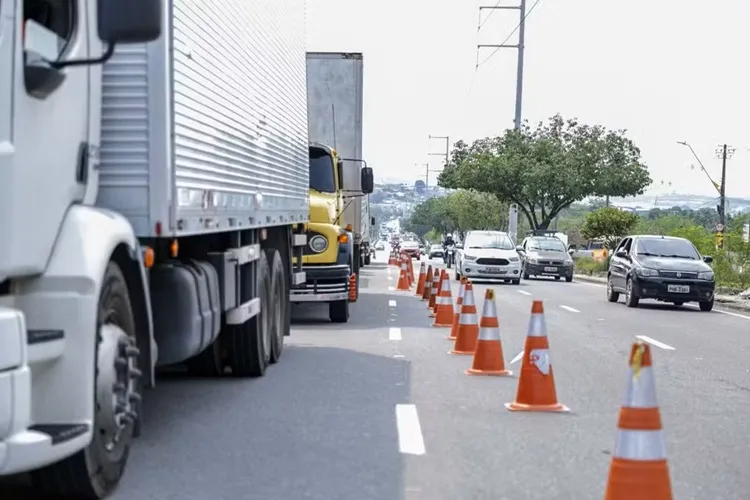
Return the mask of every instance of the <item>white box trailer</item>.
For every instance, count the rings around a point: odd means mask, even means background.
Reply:
[[[40,492],[80,499],[102,498],[115,488],[125,468],[129,446],[140,430],[142,389],[155,383],[155,366],[185,363],[190,371],[206,376],[260,377],[282,354],[284,336],[290,334],[290,289],[304,281],[304,273],[292,264],[294,256],[301,263],[309,208],[304,0],[229,0],[213,4],[182,0],[124,0],[55,2],[47,17],[28,18],[25,1],[0,3],[0,363],[0,403],[0,437],[0,476],[29,472]],[[116,44],[113,55],[99,39]],[[44,43],[58,36],[60,44]]]

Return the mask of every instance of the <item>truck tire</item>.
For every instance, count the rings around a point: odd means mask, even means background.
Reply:
[[[186,364],[189,374],[196,377],[218,377],[223,374],[225,365],[222,354],[220,338],[219,336],[212,344],[198,355],[188,360]]]
[[[348,322],[349,316],[349,301],[345,299],[329,303],[329,318],[332,323],[344,323]]]
[[[139,352],[136,346],[136,330],[126,282],[119,265],[111,261],[106,268],[99,299],[97,324],[96,353],[94,372],[95,415],[92,441],[86,448],[64,460],[40,469],[31,473],[32,484],[42,493],[50,496],[86,500],[99,500],[108,496],[116,487],[124,472],[133,438],[133,432],[140,406],[140,372],[137,365]]]
[[[265,373],[271,358],[271,333],[269,304],[271,281],[269,266],[265,252],[261,252],[257,267],[258,296],[261,304],[259,313],[242,325],[233,325],[227,327],[228,364],[231,368],[233,377],[262,377]]]
[[[270,267],[271,288],[270,289],[270,303],[268,311],[270,316],[271,338],[271,350],[270,363],[277,363],[283,352],[286,323],[286,316],[288,309],[287,305],[290,299],[287,283],[281,256],[278,250],[272,249],[266,249],[266,254]]]

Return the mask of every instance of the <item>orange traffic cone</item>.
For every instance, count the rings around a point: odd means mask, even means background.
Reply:
[[[524,351],[516,398],[514,402],[505,405],[509,411],[565,412],[570,411],[566,406],[558,402],[557,398],[553,372],[550,360],[549,345],[542,301],[536,300],[532,303],[531,316]]]
[[[436,299],[436,312],[435,319],[432,326],[437,327],[451,327],[454,313],[454,306],[450,286],[450,279],[444,279],[442,282],[441,288]]]
[[[421,262],[420,268],[420,272],[418,278],[416,291],[416,295],[421,297],[424,293],[426,274],[425,263]]]
[[[433,272],[432,267],[433,266],[429,265],[427,271],[425,279],[424,288],[422,296],[422,301],[429,301],[431,296],[432,287],[433,279]]]
[[[400,273],[398,282],[397,286],[397,290],[403,291],[405,290],[409,290],[409,285],[408,280],[406,263],[403,259],[401,262]]]
[[[640,342],[633,344],[630,354],[626,397],[619,414],[617,439],[610,467],[605,496],[605,500],[672,500],[672,494],[661,421],[660,412],[657,401],[651,354],[649,346]]]
[[[353,303],[357,301],[358,297],[357,282],[357,274],[355,273],[350,275],[349,284],[349,302]]]
[[[467,281],[465,288],[460,314],[457,334],[453,349],[451,354],[470,355],[474,354],[476,346],[479,330],[477,322],[477,313],[473,291],[473,286],[471,282]]]
[[[454,342],[457,336],[459,322],[459,318],[465,290],[466,281],[467,281],[466,277],[462,276],[460,282],[460,286],[456,302],[456,306],[454,309],[454,313],[453,322],[451,327],[451,331],[449,335],[446,339]]]
[[[495,300],[495,293],[493,289],[487,289],[482,314],[479,324],[479,332],[472,367],[464,372],[469,375],[483,375],[508,376],[513,374],[505,366]]]
[[[433,278],[433,281],[431,289],[429,302],[427,307],[430,312],[431,316],[435,307],[437,295],[439,291],[440,287],[440,274],[436,268]]]
[[[442,284],[448,277],[446,270],[442,269],[440,272],[436,294],[436,300],[439,293],[442,289]],[[432,310],[430,313],[430,317],[435,317],[437,313],[437,301],[433,306]]]

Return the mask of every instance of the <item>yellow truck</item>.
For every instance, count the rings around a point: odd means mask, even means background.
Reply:
[[[363,207],[374,187],[373,172],[362,159],[362,91],[363,59],[361,53],[307,53],[307,76],[310,210],[309,219],[306,229],[308,243],[304,250],[302,265],[306,278],[305,284],[292,290],[291,302],[320,302],[329,304],[329,316],[332,322],[341,323],[347,322],[349,317],[349,303],[357,300],[359,292],[359,273],[361,265],[366,264],[369,239],[366,234],[370,224],[364,224],[363,216],[370,217]]]
[[[335,323],[343,323],[349,320],[349,303],[356,300],[358,295],[357,278],[359,267],[359,261],[355,251],[353,227],[342,225],[342,218],[347,202],[347,191],[343,187],[344,162],[338,155],[334,148],[320,143],[310,143],[309,150],[310,185],[310,207],[309,222],[306,226],[307,239],[308,243],[303,252],[303,270],[306,276],[306,283],[292,290],[291,301],[295,303],[310,302],[321,302],[329,304],[329,319]],[[370,167],[365,167],[360,170],[360,183],[365,194],[373,191],[373,175]]]

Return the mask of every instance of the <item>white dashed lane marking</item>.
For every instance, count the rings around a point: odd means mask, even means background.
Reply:
[[[399,451],[404,454],[417,455],[424,455],[426,451],[420,423],[417,411],[416,406],[412,404],[396,404],[395,411],[399,445]]]
[[[665,350],[675,350],[675,348],[669,345],[663,343],[659,341],[644,335],[637,335],[636,338],[655,346]]]
[[[397,327],[392,327],[390,328],[389,329],[389,340],[393,340],[395,341],[402,340],[402,337],[401,328]]]
[[[560,309],[561,308],[570,312],[576,313],[580,313],[580,311],[572,307],[564,305],[560,305]]]

